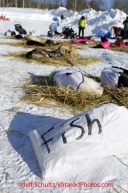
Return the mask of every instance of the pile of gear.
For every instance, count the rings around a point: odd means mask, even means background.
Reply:
[[[77,38],[77,32],[76,32],[71,28],[67,26],[63,27],[62,32],[63,33],[59,33],[57,30],[57,24],[53,23],[52,23],[49,28],[50,30],[49,32],[48,30],[48,35],[47,33],[48,37],[53,37],[54,35],[60,37],[64,39],[73,39]]]

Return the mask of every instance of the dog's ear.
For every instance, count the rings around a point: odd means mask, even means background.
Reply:
[[[69,46],[69,52],[70,54],[72,50],[72,46]]]

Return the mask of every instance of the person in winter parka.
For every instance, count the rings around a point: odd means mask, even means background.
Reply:
[[[82,38],[84,38],[84,30],[86,27],[86,19],[83,15],[80,20],[78,22],[79,33],[78,34],[80,38],[81,32],[82,30]]]
[[[53,22],[49,27],[49,29],[51,33],[52,37],[54,34],[59,34],[57,30],[58,25],[59,27],[59,22]]]
[[[128,15],[124,21],[123,20],[124,30],[123,39],[126,39],[128,36]]]

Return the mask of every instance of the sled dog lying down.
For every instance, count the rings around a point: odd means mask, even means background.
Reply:
[[[53,71],[49,76],[49,81],[54,84],[52,85],[63,86],[69,86],[70,89],[75,90],[81,92],[87,92],[92,93],[98,95],[102,95],[103,93],[103,88],[100,83],[97,82],[90,78],[86,77],[79,71],[74,70],[74,69],[69,68],[61,70],[55,71]]]
[[[74,46],[70,46],[66,45],[68,46],[64,45],[60,45],[58,49],[58,52],[62,55],[69,54],[73,56],[74,56],[78,55],[78,53],[76,49],[77,48],[72,47]]]
[[[97,82],[90,78],[84,76],[84,82],[80,84],[79,89],[78,87],[78,91],[82,92],[86,92],[93,93],[98,95],[102,95],[103,93],[103,88],[100,83]]]

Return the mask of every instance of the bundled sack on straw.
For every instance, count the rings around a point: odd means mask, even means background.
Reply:
[[[69,88],[73,90],[77,90],[81,92],[89,92],[98,95],[102,95],[103,91],[103,87],[101,87],[100,83],[97,82],[90,78],[86,77],[79,71],[72,68],[66,68],[66,69],[55,71],[54,71],[49,75],[49,79],[54,85],[61,86],[69,86]]]
[[[120,107],[116,105],[109,103],[110,104],[101,105],[81,114],[74,117],[70,119],[61,121],[56,124],[50,124],[40,129],[34,130],[29,133],[32,143],[34,149],[41,169],[43,178],[50,177],[57,174],[63,174],[64,170],[69,170],[69,166],[73,166],[75,162],[81,165],[81,161],[88,159],[98,159],[106,157],[115,155],[119,155],[128,151],[128,110],[122,106]]]

